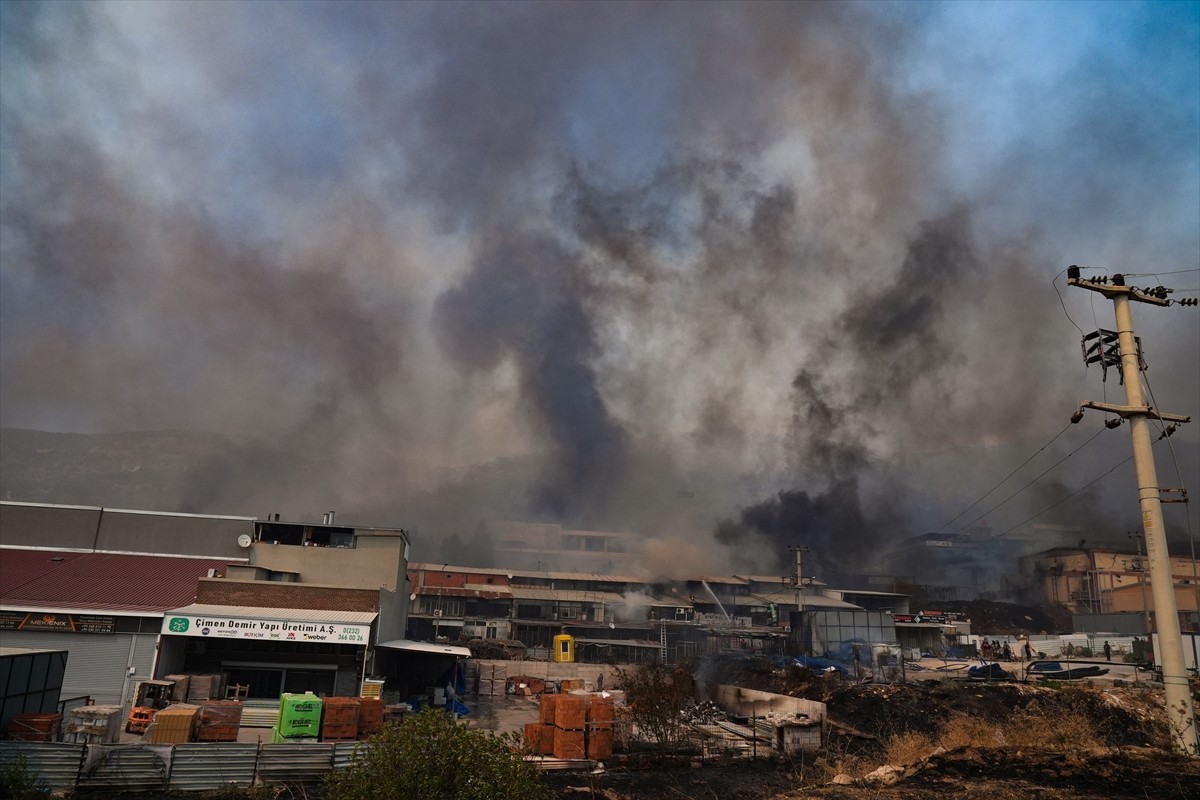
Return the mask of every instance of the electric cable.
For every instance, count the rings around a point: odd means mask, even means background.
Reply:
[[[1124,273],[1128,277],[1156,277],[1162,275],[1169,275],[1182,274],[1196,272],[1200,272],[1200,268],[1190,268],[1188,269],[1169,271],[1161,271],[1142,273]]]
[[[1057,286],[1057,280],[1068,270],[1064,269],[1052,279],[1052,287],[1054,288],[1059,299],[1065,315],[1069,322],[1079,331],[1082,336],[1085,333],[1074,321],[1067,310],[1063,297]]]
[[[941,532],[965,514],[992,494],[1014,475],[1071,428],[1073,423],[1068,423],[1065,427],[1006,476],[979,498],[967,506],[956,515],[934,531]]]
[[[1026,489],[1073,456],[1093,441],[1108,428],[1103,426],[1091,437],[1081,445],[1070,452],[1010,495],[1002,501],[989,509],[982,514],[952,533],[960,533],[1007,503]]]
[[[1075,490],[1058,501],[1013,526],[998,534],[993,538],[998,538],[1007,534],[1017,529],[1055,508],[1094,484],[1106,477],[1120,467],[1133,460],[1133,455],[1130,455],[1104,473]]]

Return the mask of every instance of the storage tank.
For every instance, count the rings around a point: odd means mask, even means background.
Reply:
[[[575,641],[574,637],[568,634],[560,634],[553,637],[553,662],[574,662],[575,650]]]

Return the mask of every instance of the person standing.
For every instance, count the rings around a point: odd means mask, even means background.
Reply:
[[[1103,651],[1106,661],[1111,661],[1112,649],[1110,643],[1107,641],[1105,641],[1103,647]]]

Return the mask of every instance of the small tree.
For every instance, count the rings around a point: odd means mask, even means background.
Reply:
[[[370,739],[357,760],[350,767],[327,776],[325,784],[328,800],[504,800],[524,797],[530,800],[548,800],[553,796],[533,767],[523,760],[516,735],[499,735],[466,727],[438,709],[430,708],[390,725]]]
[[[637,727],[640,738],[661,744],[676,743],[683,738],[685,731],[681,712],[694,703],[692,676],[685,670],[671,668],[661,664],[648,664],[628,671],[621,669],[617,670],[621,687],[625,691],[628,716]]]

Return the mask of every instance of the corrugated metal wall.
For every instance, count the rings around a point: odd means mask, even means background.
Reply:
[[[117,746],[91,746],[88,765],[81,772],[78,783],[79,789],[94,793],[104,790],[112,792],[154,792],[166,790],[167,783],[169,748],[154,748],[145,745]],[[97,756],[94,762],[92,756]]]
[[[67,791],[75,788],[86,750],[86,745],[62,743],[42,743],[11,741],[0,741],[0,767],[7,771],[23,764],[27,775],[33,777],[37,788],[58,791]]]
[[[258,773],[265,783],[312,783],[319,782],[325,774],[333,770],[334,745],[322,743],[274,743],[262,745],[259,753],[258,764]]]
[[[36,777],[37,787],[63,792],[78,789],[94,796],[129,792],[202,791],[249,787],[258,780],[270,784],[317,784],[331,771],[350,767],[366,744],[361,742],[331,743],[194,743],[174,745],[96,745],[0,741],[0,768],[12,768],[23,762],[27,773]]]
[[[256,774],[259,745],[254,743],[231,743],[196,743],[175,745],[171,764],[169,788],[173,791],[203,791],[234,787],[243,788],[251,786],[254,782]]]

